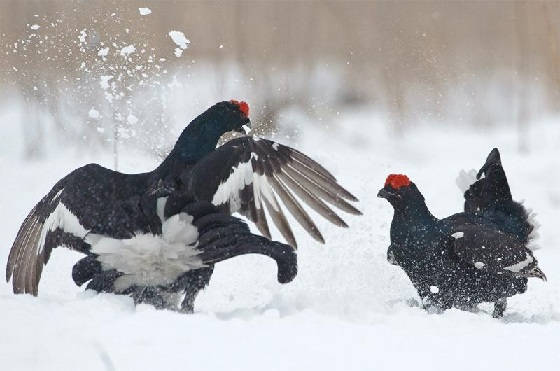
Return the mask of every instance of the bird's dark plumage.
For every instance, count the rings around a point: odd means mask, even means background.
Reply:
[[[505,309],[507,297],[527,291],[527,277],[547,278],[538,267],[532,252],[527,246],[533,227],[523,206],[513,200],[498,150],[494,149],[477,175],[477,179],[465,193],[465,211],[440,220],[434,217],[428,210],[424,198],[416,186],[403,175],[390,175],[384,188],[380,190],[378,196],[387,199],[395,209],[391,229],[391,245],[388,252],[388,259],[406,272],[427,308],[443,310],[453,307],[469,310],[482,302],[495,302],[494,316],[501,316]]]
[[[294,279],[297,269],[296,259],[292,248],[296,243],[277,196],[300,223],[316,239],[322,242],[323,238],[311,219],[300,205],[294,194],[336,225],[347,226],[322,200],[356,215],[360,212],[344,200],[357,200],[339,185],[334,177],[320,165],[294,149],[264,139],[245,137],[233,140],[216,149],[219,138],[227,131],[242,131],[242,126],[249,124],[248,105],[242,101],[219,102],[196,118],[185,128],[171,152],[158,168],[151,172],[140,174],[124,174],[92,164],[79,168],[60,180],[29,214],[22,225],[10,252],[6,272],[7,281],[13,279],[13,292],[37,295],[40,276],[53,248],[64,246],[88,255],[74,266],[73,277],[78,285],[90,281],[88,287],[96,290],[130,294],[137,301],[161,302],[169,292],[186,293],[184,310],[190,310],[197,292],[208,283],[215,263],[241,254],[256,253],[272,257],[278,264],[278,280],[283,283]],[[265,208],[291,246],[270,240]],[[251,234],[245,224],[231,215],[237,211],[256,223],[264,237]],[[142,258],[151,250],[158,250],[168,258],[158,261]],[[144,282],[140,278],[151,274],[159,278]],[[173,276],[173,282],[165,281]],[[150,236],[161,242],[157,244]]]

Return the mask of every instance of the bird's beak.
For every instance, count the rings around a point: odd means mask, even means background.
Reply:
[[[395,194],[388,191],[387,189],[383,188],[381,189],[380,189],[377,195],[377,197],[382,198],[388,199],[394,196],[395,196]]]
[[[249,119],[247,119],[247,121],[240,127],[233,130],[234,131],[245,135],[249,133],[251,130],[251,123]]]

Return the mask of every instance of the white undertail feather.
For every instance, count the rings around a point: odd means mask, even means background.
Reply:
[[[472,184],[474,184],[477,180],[476,176],[478,172],[474,169],[472,169],[468,171],[462,170],[460,171],[456,179],[456,184],[463,194],[464,194],[464,192],[468,190]]]
[[[533,226],[533,230],[531,232],[528,237],[529,241],[528,248],[533,251],[538,249],[541,247],[534,242],[540,237],[539,231],[541,224],[536,220],[537,214],[532,209],[524,206],[527,214],[529,224]],[[521,202],[522,204],[525,202]]]
[[[196,243],[198,238],[198,230],[192,224],[193,217],[185,213],[179,213],[162,222],[162,235],[144,234],[139,234],[129,239],[116,239],[98,235],[88,235],[85,240],[92,245],[91,251],[98,255],[98,259],[101,263],[104,270],[116,269],[124,274],[115,281],[115,289],[122,292],[132,285],[147,286],[165,285],[171,283],[184,273],[205,266],[197,255]]]

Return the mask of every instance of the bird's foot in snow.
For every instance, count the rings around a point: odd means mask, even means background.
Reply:
[[[433,314],[440,314],[444,312],[449,307],[445,307],[441,302],[437,300],[439,298],[432,296],[429,296],[422,298],[422,303],[423,307],[428,313]]]
[[[462,306],[458,306],[457,308],[463,311],[465,311],[473,313],[479,313],[480,311],[480,310],[477,305],[460,305]]]
[[[429,314],[441,314],[446,310],[440,306],[436,304],[427,304],[429,305],[424,304],[423,307]]]
[[[194,311],[194,305],[196,297],[196,296],[198,292],[192,293],[187,292],[182,302],[180,307],[179,312],[187,314],[192,314]]]
[[[499,318],[503,317],[504,311],[506,310],[507,306],[507,298],[502,298],[497,300],[494,304],[494,308],[493,315],[492,313],[493,318]]]
[[[421,307],[421,304],[416,298],[412,297],[413,298],[406,299],[405,304],[411,307]]]
[[[151,305],[157,309],[163,309],[175,311],[178,311],[178,298],[179,294],[174,292],[169,292],[158,287],[146,286],[134,286],[127,289],[122,293],[133,298],[135,305],[142,304],[147,304]]]

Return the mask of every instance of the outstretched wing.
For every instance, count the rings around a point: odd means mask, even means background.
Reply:
[[[265,207],[272,220],[287,242],[293,247],[297,247],[291,228],[283,212],[279,199],[307,232],[319,242],[324,243],[323,237],[313,221],[301,205],[300,200],[331,222],[338,226],[347,227],[347,224],[326,204],[328,203],[346,212],[357,215],[362,214],[347,201],[357,201],[356,197],[339,185],[335,177],[322,166],[297,150],[269,140],[250,137],[241,137],[228,142],[208,155],[196,164],[190,173],[184,175],[184,182],[197,199],[210,201],[230,213],[239,212],[255,223],[262,234],[270,239],[270,234],[265,213]]]
[[[510,274],[523,277],[536,277],[546,280],[546,276],[538,267],[538,262],[529,249],[514,235],[509,234],[485,223],[480,223],[482,219],[462,214],[457,214],[443,220],[450,225],[451,235],[454,239],[453,244],[453,250],[460,259],[478,269],[498,274]]]
[[[53,248],[57,247],[61,238],[70,239],[72,235],[80,239],[84,237],[87,232],[80,224],[72,220],[72,214],[61,200],[65,191],[63,182],[59,182],[31,211],[24,221],[19,230],[9,255],[6,270],[6,280],[9,281],[13,274],[13,293],[31,293],[37,296],[38,286],[43,267],[48,261]],[[68,235],[61,232],[66,231]]]
[[[118,187],[120,174],[93,164],[79,168],[58,182],[51,190],[30,212],[21,226],[9,254],[6,270],[6,281],[13,279],[13,293],[30,293],[37,296],[39,282],[43,267],[48,262],[53,248],[64,246],[77,251],[87,253],[90,247],[83,239],[90,232],[107,235],[117,238],[125,238],[130,236],[142,226],[156,232],[160,226],[136,218],[146,219],[146,215],[140,210],[131,213],[131,209],[155,209],[155,207],[143,207],[140,197],[126,198],[127,202],[120,202],[127,191],[126,187]]]

